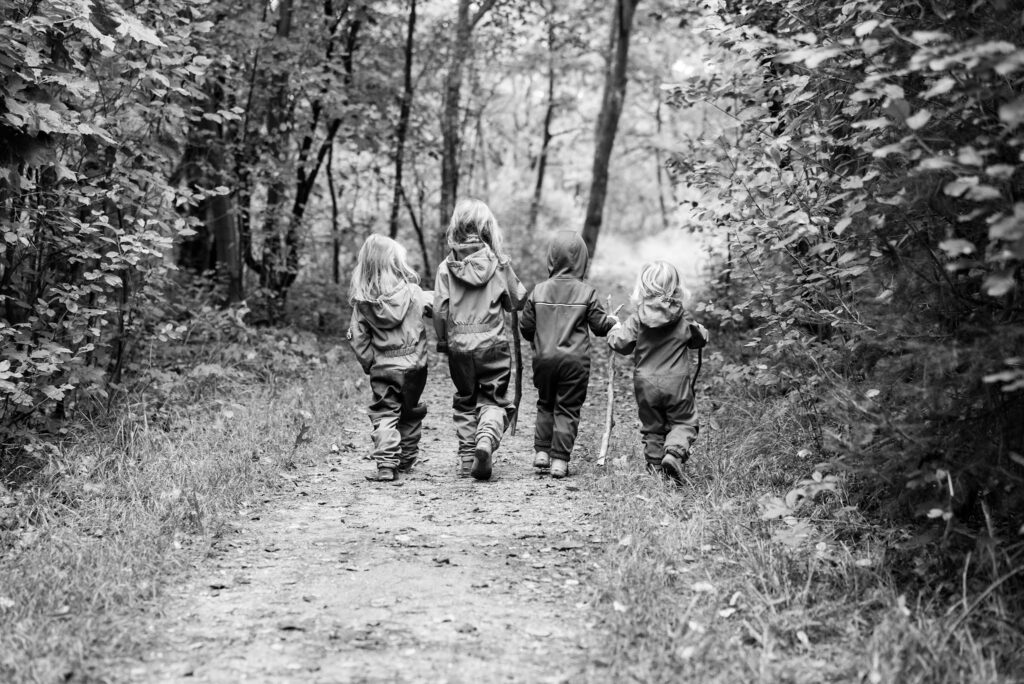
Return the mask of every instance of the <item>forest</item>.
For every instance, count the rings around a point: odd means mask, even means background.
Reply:
[[[480,197],[495,211],[517,271],[529,287],[547,276],[542,246],[557,229],[581,231],[593,259],[592,282],[624,304],[640,263],[653,258],[674,259],[693,293],[690,312],[714,333],[703,371],[709,440],[743,470],[746,518],[789,551],[785,567],[804,566],[823,521],[842,529],[821,543],[889,547],[871,579],[929,619],[910,618],[887,665],[850,665],[829,681],[1013,681],[1020,676],[1024,579],[1024,5],[1016,0],[700,0],[320,0],[138,0],[0,0],[0,303],[0,569],[64,562],[29,552],[67,529],[99,529],[98,515],[149,516],[153,579],[145,591],[112,583],[109,605],[153,599],[185,532],[208,537],[241,498],[210,473],[237,467],[209,463],[173,483],[148,481],[147,448],[186,441],[182,425],[203,425],[213,452],[231,452],[250,492],[265,488],[266,468],[290,470],[316,426],[310,399],[299,396],[281,424],[282,464],[254,456],[272,448],[217,441],[262,427],[230,427],[250,397],[283,397],[313,370],[350,366],[334,390],[346,398],[363,390],[342,338],[349,317],[348,284],[360,244],[374,232],[403,242],[427,290],[448,248],[444,233],[458,198]],[[61,627],[44,618],[61,607],[32,594],[37,575],[0,589],[0,625],[33,625],[25,638],[0,637],[0,675],[23,681],[50,680]],[[655,682],[693,663],[672,649],[663,670],[632,675]],[[634,613],[608,608],[617,635]],[[60,662],[92,662],[88,643]],[[806,626],[789,639],[795,649],[814,636]],[[761,681],[803,679],[762,670]]]

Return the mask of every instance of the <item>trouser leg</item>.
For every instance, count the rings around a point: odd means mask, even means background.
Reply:
[[[511,377],[511,357],[507,343],[477,353],[476,359],[477,419],[476,440],[489,437],[495,450],[497,449],[505,430],[509,425],[514,409],[508,395],[508,389]]]
[[[458,445],[458,453],[460,457],[472,459],[475,450],[477,426],[477,395],[474,357],[470,354],[451,353],[449,357],[449,368],[456,391],[453,398],[453,417]]]
[[[674,387],[673,396],[666,403],[665,414],[668,431],[665,442],[666,450],[673,449],[681,452],[688,453],[699,432],[699,425],[695,410],[695,403],[694,398],[688,377],[666,379],[666,383]]]
[[[373,400],[369,407],[368,415],[374,428],[371,436],[374,447],[373,456],[379,468],[397,468],[400,461],[400,436],[398,425],[401,408],[401,385],[400,378],[387,374],[371,375],[370,381]]]
[[[552,435],[554,424],[554,407],[556,388],[552,365],[548,360],[535,360],[533,368],[533,381],[538,393],[537,414],[535,422],[534,447],[535,451],[549,452],[552,445]]]
[[[644,455],[648,464],[659,466],[664,455],[665,437],[669,430],[663,410],[663,393],[655,384],[638,375],[634,380],[634,385],[644,447]]]
[[[417,458],[422,431],[422,421],[427,412],[426,406],[419,402],[426,383],[427,375],[427,368],[423,367],[410,370],[405,373],[402,391],[402,406],[397,428],[400,434],[400,466],[406,467],[412,464]]]
[[[566,359],[559,365],[557,387],[554,408],[552,441],[550,455],[553,459],[569,460],[577,435],[582,407],[586,398],[589,379],[589,370],[585,365],[574,359]]]

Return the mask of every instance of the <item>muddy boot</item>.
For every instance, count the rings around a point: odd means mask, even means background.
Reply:
[[[550,473],[552,477],[558,479],[566,477],[568,474],[568,461],[563,459],[551,458]]]
[[[459,477],[463,478],[467,478],[471,476],[472,466],[473,468],[474,457],[470,455],[461,455],[460,458]]]
[[[551,465],[551,460],[548,453],[544,451],[536,451],[533,463],[534,468],[543,470],[548,469]]]
[[[489,480],[492,473],[492,462],[493,442],[490,437],[483,436],[477,443],[474,456],[472,463],[471,473],[472,477],[478,480]]]
[[[394,468],[379,467],[376,472],[365,475],[365,477],[368,481],[375,482],[391,482],[396,480],[396,472]]]
[[[398,472],[406,473],[412,470],[418,460],[418,456],[414,454],[407,457],[403,457],[398,467]]]
[[[687,453],[676,448],[670,447],[666,450],[666,455],[662,458],[661,466],[665,475],[678,484],[682,483],[683,475],[683,465],[688,459]]]

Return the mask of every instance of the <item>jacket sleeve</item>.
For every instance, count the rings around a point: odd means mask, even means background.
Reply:
[[[687,348],[694,349],[700,349],[706,346],[709,340],[709,335],[707,329],[699,323],[690,321],[688,326],[689,338],[687,342]]]
[[[602,337],[608,334],[616,324],[617,320],[609,315],[601,304],[596,292],[592,290],[587,303],[587,319],[590,330],[597,336]]]
[[[433,323],[437,338],[437,351],[447,353],[448,349],[448,332],[447,328],[449,313],[450,300],[449,275],[443,264],[438,269],[435,282],[435,287],[433,295]]]
[[[434,304],[434,292],[420,289],[419,292],[419,298],[417,302],[421,309],[423,317],[433,318]]]
[[[367,328],[367,324],[359,313],[357,308],[354,307],[347,337],[358,361],[363,369],[364,373],[369,374],[374,362],[374,353],[371,336]]]
[[[499,266],[505,278],[505,290],[502,294],[501,300],[502,306],[505,310],[510,311],[514,310],[518,311],[522,309],[525,304],[527,296],[526,289],[513,270],[510,262],[507,261]]]
[[[527,298],[524,306],[522,315],[520,317],[519,327],[523,338],[532,343],[534,339],[536,331],[536,314],[533,294],[531,293]]]
[[[639,328],[639,320],[635,313],[628,317],[625,323],[615,325],[607,334],[607,341],[610,347],[615,351],[621,354],[629,354],[633,352],[636,345]]]

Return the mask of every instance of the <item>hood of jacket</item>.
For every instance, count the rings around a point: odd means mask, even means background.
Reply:
[[[581,279],[586,275],[589,258],[587,247],[582,237],[574,231],[560,231],[554,237],[549,247],[547,257],[547,264],[550,277],[566,275]]]
[[[684,312],[682,299],[670,296],[654,296],[644,298],[638,308],[638,316],[641,323],[650,328],[656,328],[675,323],[681,319]]]
[[[399,326],[404,319],[414,299],[412,287],[407,283],[402,283],[395,289],[373,300],[356,300],[356,304],[364,317],[378,329],[390,329]]]
[[[464,283],[473,287],[478,287],[488,282],[497,270],[499,263],[498,258],[491,248],[482,242],[471,242],[452,245],[452,250],[446,260],[447,269],[451,275]]]

